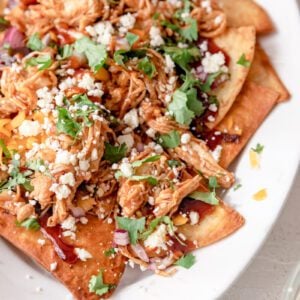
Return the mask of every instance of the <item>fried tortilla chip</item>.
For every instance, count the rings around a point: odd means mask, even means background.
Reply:
[[[278,98],[278,102],[282,102],[288,100],[290,96],[289,92],[285,86],[282,82],[277,73],[273,67],[267,55],[263,49],[257,43],[254,59],[248,76],[249,80],[250,80],[275,91],[279,93],[280,97]]]
[[[218,114],[214,122],[209,122],[206,124],[209,128],[213,128],[222,120],[233,104],[236,98],[241,90],[250,69],[237,63],[242,56],[244,55],[249,62],[252,62],[254,56],[256,35],[254,27],[250,26],[251,27],[229,28],[226,33],[214,39],[214,41],[230,58],[229,67],[230,79],[213,92],[217,97],[220,104]]]
[[[238,98],[229,112],[219,125],[217,126],[217,130],[224,132],[228,132],[229,134],[240,135],[239,141],[236,143],[222,143],[222,150],[219,164],[226,169],[230,164],[238,155],[251,137],[253,135],[269,113],[276,104],[280,96],[277,92],[257,84],[253,82],[247,81],[243,89]]]
[[[229,27],[234,27],[247,26],[251,25],[254,26],[258,34],[266,34],[274,31],[274,27],[272,22],[269,16],[265,10],[258,4],[252,0],[219,0],[220,5],[223,9],[227,17],[227,23]]]
[[[15,226],[15,217],[0,209],[0,235],[9,241],[15,246],[32,258],[50,272],[50,264],[56,262],[58,267],[51,273],[68,288],[73,294],[76,299],[92,300],[100,297],[90,292],[88,287],[91,276],[96,275],[102,270],[104,283],[117,285],[124,271],[124,258],[119,254],[109,258],[105,256],[104,251],[112,247],[112,233],[114,229],[114,225],[100,220],[95,217],[89,216],[87,225],[77,224],[76,239],[73,243],[75,247],[84,249],[92,255],[92,258],[85,261],[78,260],[75,264],[71,265],[60,259],[56,253],[52,242],[44,237],[40,230],[36,232]],[[38,243],[38,239],[45,239],[46,243],[43,246]],[[101,297],[107,298],[110,292]]]
[[[200,223],[195,225],[187,224],[178,227],[178,232],[182,233],[186,237],[188,241],[192,242],[194,249],[200,248],[214,243],[228,236],[233,233],[241,227],[245,222],[244,218],[236,211],[221,200],[219,205],[213,206],[197,200],[194,200],[201,206]]]

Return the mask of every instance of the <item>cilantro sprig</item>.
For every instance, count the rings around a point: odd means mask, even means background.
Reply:
[[[196,259],[194,255],[190,253],[188,254],[183,256],[178,260],[174,263],[174,265],[183,267],[184,268],[189,269],[196,263]]]
[[[51,66],[53,62],[50,54],[46,54],[44,55],[43,55],[36,57],[29,58],[26,62],[26,66],[37,66],[39,71],[45,70],[51,67]]]
[[[97,44],[87,37],[81,37],[83,38],[77,40],[74,45],[74,50],[79,53],[85,55],[88,61],[89,65],[92,69],[95,72],[99,71],[100,68],[104,66],[105,63],[108,56],[107,53],[106,49],[104,45]]]
[[[126,40],[127,40],[130,47],[132,47],[135,43],[136,42],[139,40],[139,36],[134,34],[130,32],[129,31],[126,35]]]
[[[27,47],[30,49],[34,51],[39,51],[43,49],[44,47],[44,45],[38,33],[36,33],[32,35],[29,39],[27,43]]]
[[[171,148],[169,149],[176,148],[180,143],[180,135],[178,131],[174,130],[167,134],[163,134],[159,136],[158,141],[164,149],[165,148]]]
[[[244,67],[249,68],[251,66],[251,62],[248,60],[247,59],[245,54],[243,53],[237,62],[237,64],[238,64]]]
[[[101,270],[98,274],[99,275],[93,275],[91,278],[89,282],[89,290],[91,293],[95,293],[97,295],[101,296],[105,294],[111,289],[115,288],[115,285],[103,283],[103,275]]]
[[[264,148],[264,146],[262,144],[258,143],[257,144],[255,148],[252,148],[250,149],[258,154],[261,154],[263,152]]]
[[[111,163],[116,163],[126,156],[127,148],[126,144],[124,143],[119,146],[114,146],[106,142],[105,145],[104,157],[103,158]]]
[[[83,127],[74,119],[66,108],[61,107],[57,107],[58,115],[58,121],[56,126],[57,128],[58,133],[64,133],[71,136],[71,137],[76,138]]]
[[[139,234],[143,232],[145,228],[145,224],[146,220],[145,217],[143,217],[139,219],[132,219],[125,217],[116,217],[117,225],[118,223],[118,228],[128,231],[129,236],[130,240],[130,243],[134,245],[136,244],[139,236]]]
[[[40,225],[38,221],[35,217],[31,217],[21,222],[16,222],[16,225],[19,227],[23,227],[27,229],[28,230],[38,231],[40,229]]]
[[[156,72],[156,68],[154,64],[152,63],[148,57],[144,57],[143,59],[139,61],[138,65],[138,69],[145,73],[149,78],[152,78]]]

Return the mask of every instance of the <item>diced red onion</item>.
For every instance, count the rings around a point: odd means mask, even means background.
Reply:
[[[4,38],[2,42],[2,44],[9,44],[12,49],[17,49],[25,47],[25,41],[24,43],[25,38],[23,34],[18,29],[14,27],[9,27],[5,32]]]
[[[80,207],[75,207],[71,208],[72,215],[76,218],[82,217],[85,216],[85,211]]]
[[[135,244],[137,245],[131,245],[131,248],[136,255],[142,260],[145,262],[149,262],[149,258],[145,250],[140,244]]]
[[[129,236],[128,231],[122,229],[119,229],[115,230],[113,238],[115,244],[121,246],[125,246],[129,244]]]
[[[143,152],[144,150],[144,144],[140,143],[138,143],[136,148],[138,152]]]
[[[152,263],[149,264],[148,269],[152,271],[156,271],[157,269],[157,268],[156,264],[152,262]]]

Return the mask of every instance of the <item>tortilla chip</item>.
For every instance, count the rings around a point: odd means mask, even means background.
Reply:
[[[285,86],[282,82],[277,73],[273,67],[267,55],[263,49],[257,43],[254,59],[248,76],[249,80],[250,80],[275,91],[279,93],[280,95],[278,102],[282,102],[288,100],[290,96],[289,92]]]
[[[103,279],[105,283],[117,284],[122,276],[125,266],[123,257],[119,254],[112,258],[105,258],[104,251],[112,247],[112,233],[114,229],[114,225],[103,222],[95,217],[88,216],[89,223],[85,225],[78,223],[76,234],[77,238],[74,246],[87,250],[93,257],[85,262],[83,261],[77,261],[75,264],[71,265],[61,260],[57,255],[54,249],[52,242],[45,238],[40,231],[36,232],[15,226],[15,217],[0,209],[0,235],[9,241],[15,246],[32,258],[50,272],[50,264],[57,261],[57,269],[51,273],[66,286],[73,294],[76,299],[95,300],[100,298],[97,295],[89,292],[88,284],[92,275],[97,275],[101,269],[103,272]],[[44,247],[37,243],[38,239],[46,239]],[[110,292],[101,297],[107,298]]]
[[[279,95],[276,91],[271,90],[265,87],[260,86],[253,82],[247,81],[240,95],[229,112],[219,125],[218,124],[217,130],[231,134],[239,134],[241,135],[238,143],[222,143],[222,150],[219,163],[223,168],[227,168],[233,160],[234,160],[244,147],[248,141],[278,101]]]
[[[217,97],[220,105],[218,114],[214,122],[209,122],[206,124],[208,128],[213,128],[222,120],[233,104],[236,98],[241,90],[250,69],[237,63],[243,54],[249,62],[252,62],[254,56],[256,35],[254,27],[241,27],[239,28],[232,28],[227,30],[227,32],[218,37],[213,40],[221,49],[225,51],[230,58],[229,67],[230,79],[213,92]]]
[[[212,206],[212,209],[203,217],[200,216],[200,223],[196,225],[185,224],[177,227],[179,232],[184,234],[188,241],[192,242],[195,248],[195,249],[210,245],[228,236],[233,233],[241,227],[245,222],[244,218],[236,211],[220,200],[220,204],[216,206]]]
[[[247,26],[251,25],[254,26],[258,34],[264,34],[269,33],[274,31],[273,23],[270,18],[266,11],[258,4],[252,0],[219,0],[220,5],[224,10],[227,17],[227,23],[229,27],[234,27]]]

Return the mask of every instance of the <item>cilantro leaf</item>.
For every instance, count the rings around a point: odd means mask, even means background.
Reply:
[[[104,251],[104,255],[107,257],[109,257],[115,254],[116,254],[116,252],[115,248],[111,248],[109,249]]]
[[[133,168],[138,167],[139,167],[143,164],[151,162],[154,162],[160,160],[161,156],[162,155],[154,155],[149,157],[148,157],[142,160],[139,160],[135,161],[131,164]]]
[[[128,231],[130,239],[130,243],[135,245],[137,242],[138,238],[138,234],[144,231],[145,227],[145,217],[143,217],[139,219],[132,219],[124,217],[116,217],[117,223],[119,228]]]
[[[4,31],[9,25],[9,22],[2,17],[0,17],[0,32]]]
[[[173,61],[182,69],[186,71],[189,70],[189,64],[196,61],[200,59],[201,57],[200,49],[198,47],[180,48],[179,48],[175,46],[167,46],[163,48],[163,49],[166,54],[169,54]]]
[[[2,149],[2,151],[5,157],[7,158],[11,158],[11,154],[7,147],[6,146],[3,139],[0,139],[0,146]]]
[[[162,146],[164,148],[176,148],[180,143],[180,135],[178,131],[174,130],[166,134],[160,135],[158,141]]]
[[[58,114],[58,119],[57,126],[56,126],[59,133],[64,133],[69,135],[74,138],[76,138],[78,134],[81,130],[81,125],[73,119],[67,109],[60,107],[57,108]]]
[[[104,160],[108,160],[111,163],[116,163],[120,161],[121,159],[125,157],[127,151],[127,147],[125,143],[124,143],[119,146],[114,146],[106,142],[105,144],[104,159]]]
[[[159,23],[161,23],[161,25],[165,27],[170,29],[175,32],[179,32],[180,31],[180,27],[177,25],[170,22],[166,20],[163,20]]]
[[[74,47],[75,51],[79,53],[83,54],[87,57],[89,65],[92,69],[95,72],[99,71],[100,68],[105,64],[107,57],[107,52],[105,46],[94,43],[92,40],[87,37],[83,37],[75,42]]]
[[[146,231],[145,231],[141,234],[141,238],[145,240],[146,239],[152,234],[160,223],[164,223],[169,226],[169,229],[172,233],[174,230],[174,226],[172,221],[169,216],[161,216],[163,217],[158,217],[151,221]]]
[[[178,260],[174,263],[174,265],[183,267],[184,268],[189,269],[195,264],[196,260],[195,256],[193,254],[189,253],[189,254],[183,256]]]
[[[209,188],[214,190],[219,187],[219,183],[218,185],[217,178],[215,176],[211,176],[210,178],[209,176]]]
[[[136,50],[129,50],[119,49],[121,50],[117,50],[114,54],[114,61],[119,65],[125,66],[123,65],[129,60],[135,57],[140,58],[141,58],[145,57],[146,53],[146,50],[142,49]]]
[[[251,62],[250,61],[246,59],[246,55],[243,53],[237,62],[237,64],[238,64],[244,67],[249,68],[251,66]]]
[[[28,161],[26,162],[26,166],[30,169],[37,172],[40,172],[40,170],[43,165],[44,168],[45,164],[44,160],[40,159],[36,159],[38,160]],[[46,170],[46,167],[45,168]]]
[[[156,68],[154,64],[152,63],[148,57],[144,57],[143,59],[139,61],[138,65],[138,69],[142,71],[150,78],[152,78],[156,72]]]
[[[103,278],[102,271],[100,271],[97,276],[93,275],[91,278],[89,282],[89,290],[90,292],[100,296],[105,294],[111,289],[115,287],[115,285],[110,284],[106,284],[103,282]]]
[[[210,91],[212,86],[214,82],[217,78],[218,77],[222,74],[222,71],[218,71],[218,72],[211,74],[208,75],[206,80],[205,83],[201,84],[200,85],[201,90],[205,93],[209,92]]]
[[[187,196],[190,198],[196,200],[198,200],[211,205],[217,205],[219,204],[219,200],[217,199],[215,191],[209,192],[199,192],[197,191]]]
[[[30,37],[27,43],[27,47],[32,50],[35,51],[39,51],[43,49],[44,47],[44,45],[40,38],[38,33],[36,33]]]
[[[64,45],[61,49],[60,47],[60,51],[61,59],[63,60],[68,58],[72,56],[73,52],[73,45],[72,45],[66,44],[68,45]]]
[[[132,47],[137,40],[138,42],[139,36],[134,34],[130,32],[129,31],[126,35],[126,40],[127,40],[130,47]]]
[[[242,184],[237,184],[234,188],[233,190],[236,191],[242,187]]]
[[[168,160],[167,163],[169,167],[174,168],[172,167],[177,167],[181,166],[181,162],[177,160]]]
[[[195,41],[198,39],[198,25],[196,20],[192,18],[188,17],[190,18],[185,18],[185,21],[186,25],[182,28],[180,29],[180,33],[184,38],[190,42]]]
[[[264,148],[264,146],[259,143],[258,143],[255,148],[251,148],[251,150],[259,154],[261,154],[263,152]]]
[[[27,60],[26,63],[27,66],[37,66],[38,68],[38,70],[43,70],[47,69],[51,66],[53,62],[50,54],[46,54],[38,57],[33,57]]]
[[[186,93],[180,90],[176,90],[173,96],[172,102],[169,104],[168,108],[169,112],[173,115],[175,119],[179,124],[186,125],[190,125],[190,124],[195,116],[195,113],[188,108],[188,97]]]
[[[38,231],[40,229],[40,225],[36,218],[32,217],[29,218],[21,222],[16,222],[16,225],[19,227],[23,227],[27,229],[28,230]]]
[[[154,186],[158,184],[158,180],[154,176],[146,175],[134,175],[128,178],[131,180],[136,181],[147,181],[150,185]]]
[[[204,107],[201,101],[198,100],[197,90],[194,88],[190,88],[186,93],[186,95],[188,99],[187,104],[188,109],[195,113],[196,116],[201,116],[204,112]]]

